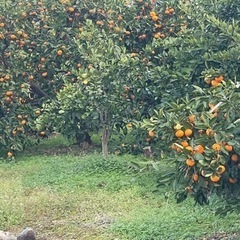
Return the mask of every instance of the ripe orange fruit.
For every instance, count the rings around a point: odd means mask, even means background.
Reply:
[[[150,11],[150,15],[151,17],[156,16],[156,13],[152,11],[151,13]]]
[[[9,75],[5,75],[4,79],[8,81],[9,80],[11,79],[11,76]]]
[[[41,136],[45,136],[46,134],[46,132],[44,131],[42,131],[38,134]]]
[[[41,60],[41,62],[45,62],[46,60],[47,59],[43,57],[39,60]]]
[[[214,131],[210,128],[206,130],[206,135],[209,136],[213,136],[214,135]]]
[[[18,127],[17,130],[19,132],[23,132],[23,127]]]
[[[239,161],[238,160],[238,155],[237,154],[233,154],[231,157],[231,160],[235,162]]]
[[[215,143],[212,145],[212,149],[216,151],[220,151],[221,149],[221,145],[217,143]]]
[[[96,22],[97,25],[102,25],[103,23],[103,22],[99,20],[97,21]]]
[[[28,15],[24,12],[22,12],[21,15],[22,18],[24,18]]]
[[[11,97],[13,95],[13,91],[8,91],[4,94],[8,97]]]
[[[224,77],[222,76],[218,76],[220,77],[215,77],[215,79],[214,80],[219,83],[221,83],[224,79]]]
[[[187,159],[186,160],[186,164],[190,167],[194,166],[195,165],[195,161],[193,159],[189,158]]]
[[[70,12],[74,12],[75,10],[75,8],[73,7],[69,7],[68,10]]]
[[[171,13],[167,8],[164,13],[167,15],[171,14]]]
[[[226,169],[224,165],[219,165],[217,169],[217,171],[219,174],[223,174],[226,170]]]
[[[211,175],[210,178],[211,181],[215,183],[219,181],[220,179],[220,177],[216,175]]]
[[[155,133],[154,132],[150,130],[148,133],[149,136],[151,137],[155,137]]]
[[[93,69],[93,65],[91,64],[89,64],[87,68],[89,69]]]
[[[150,18],[154,21],[157,21],[159,19],[158,16],[152,16],[152,18]]]
[[[22,120],[21,123],[21,125],[24,125],[28,122],[26,120]]]
[[[237,181],[237,179],[233,178],[229,178],[228,181],[233,184],[235,184]]]
[[[135,53],[131,53],[131,57],[133,58],[137,56],[139,54]]]
[[[184,133],[185,136],[187,137],[191,136],[193,132],[192,131],[191,129],[186,129]]]
[[[25,33],[21,36],[23,36],[23,38],[27,39],[28,38],[28,34]]]
[[[178,130],[175,132],[175,136],[178,138],[180,138],[184,136],[184,131],[180,130]]]
[[[196,118],[196,116],[192,114],[192,115],[189,116],[188,119],[190,123],[194,123]]]
[[[41,113],[40,110],[35,110],[35,114],[37,114],[37,115]]]
[[[231,152],[233,149],[234,148],[230,145],[226,144],[224,148],[226,149],[224,150],[228,150],[226,151]]]
[[[199,175],[196,173],[194,173],[193,176],[193,181],[196,182],[199,180]]]
[[[34,78],[33,74],[32,76],[31,74],[28,78],[29,81],[32,81]]]
[[[17,39],[16,35],[12,34],[10,36],[11,41],[12,40],[16,40]]]
[[[142,35],[138,37],[141,39],[146,39],[147,37],[147,35],[146,34],[142,34]]]
[[[200,153],[200,154],[204,153],[205,150],[203,146],[202,145],[198,145],[194,147],[194,148],[195,153]]]
[[[47,72],[43,72],[42,75],[44,77],[45,77],[49,74]]]
[[[182,140],[181,145],[186,148],[188,146],[189,146],[188,142],[187,141],[183,141]]]
[[[57,52],[57,55],[60,56],[64,53],[63,52],[60,48]]]
[[[13,152],[8,152],[7,155],[8,157],[12,157],[13,156]]]
[[[219,86],[220,83],[215,80],[212,80],[211,83],[212,86],[215,87]]]

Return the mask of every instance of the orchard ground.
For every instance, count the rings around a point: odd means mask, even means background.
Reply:
[[[190,197],[183,203],[177,204],[170,187],[156,188],[158,178],[174,166],[164,160],[160,162],[160,171],[153,170],[150,165],[144,168],[142,163],[146,163],[150,160],[140,156],[135,157],[130,155],[116,156],[111,154],[107,160],[100,155],[97,147],[87,151],[79,151],[78,147],[74,146],[61,136],[57,136],[44,140],[39,146],[27,149],[15,162],[1,162],[0,167],[1,194],[0,201],[0,229],[17,233],[27,226],[34,228],[37,232],[38,236],[53,240],[59,239],[104,240],[116,239],[121,240],[178,239],[239,239],[238,214],[229,214],[225,217],[215,216],[214,212],[219,203],[212,197],[209,206],[194,206],[194,202]]]

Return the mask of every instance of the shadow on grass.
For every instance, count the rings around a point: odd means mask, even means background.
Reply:
[[[48,138],[44,139],[41,140],[39,144],[34,144],[34,143],[30,146],[27,147],[23,152],[18,154],[19,157],[28,156],[34,156],[41,155],[54,156],[65,155],[72,154],[70,155],[80,156],[96,152],[101,152],[100,144],[84,145],[85,144],[80,145],[76,144],[73,140],[70,140],[59,134],[54,134]]]

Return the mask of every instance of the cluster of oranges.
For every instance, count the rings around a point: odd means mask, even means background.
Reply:
[[[154,132],[151,130],[148,131],[148,136],[146,138],[146,142],[150,142],[151,140],[152,139],[156,136]]]
[[[183,125],[179,124],[175,125],[174,130],[174,141],[172,148],[182,157],[178,157],[182,163],[182,166],[185,172],[185,176],[187,180],[187,191],[192,193],[197,185],[199,190],[199,186],[208,189],[210,185],[217,186],[222,185],[224,183],[234,184],[238,183],[238,177],[240,169],[239,154],[234,151],[234,146],[227,142],[221,141],[217,141],[216,137],[217,133],[212,128],[200,129],[195,125],[195,121],[201,121],[201,117],[193,114],[188,117]],[[189,127],[184,129],[184,125]]]
[[[152,21],[156,21],[160,18],[156,15],[156,13],[152,11],[151,13],[150,11],[150,16],[152,20]]]
[[[224,80],[224,78],[221,74],[220,76],[217,76],[213,78],[211,77],[206,77],[204,80],[206,83],[214,87],[218,87]]]

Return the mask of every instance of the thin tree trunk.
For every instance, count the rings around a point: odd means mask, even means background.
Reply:
[[[110,131],[108,115],[108,111],[105,109],[101,109],[100,113],[100,117],[101,125],[103,126],[102,129],[102,153],[104,157],[108,157],[108,143],[110,136]]]
[[[104,126],[102,132],[102,152],[104,157],[108,157],[108,143],[109,135],[108,130],[106,126]]]

